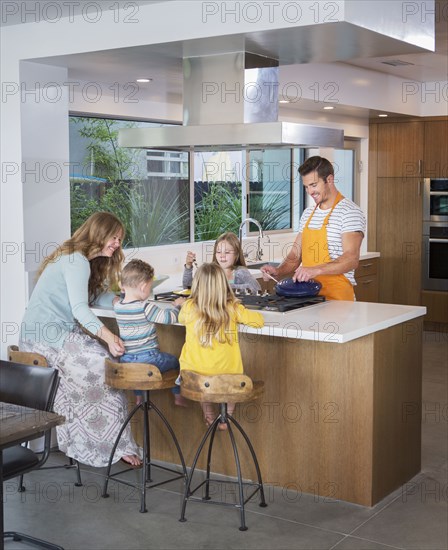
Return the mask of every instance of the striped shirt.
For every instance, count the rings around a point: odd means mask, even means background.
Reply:
[[[159,349],[159,345],[157,337],[155,323],[166,324],[176,323],[178,318],[179,309],[175,307],[161,308],[152,302],[140,301],[135,301],[128,303],[124,303],[120,300],[114,306],[121,339],[122,339],[125,347],[125,353],[138,353],[155,349]]]
[[[365,236],[366,228],[366,219],[360,207],[345,197],[337,204],[330,217],[327,226],[327,236],[330,259],[335,260],[343,254],[342,241],[342,233],[361,231]],[[315,211],[309,225],[309,229],[320,229],[326,216],[329,214],[329,210],[321,210],[319,206]],[[314,210],[314,205],[305,209],[301,217],[299,225],[299,232],[302,233],[308,219]],[[354,286],[356,284],[354,277],[354,270],[344,274]]]

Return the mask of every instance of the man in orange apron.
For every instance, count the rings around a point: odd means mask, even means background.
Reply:
[[[302,281],[317,280],[323,285],[320,294],[325,296],[327,300],[346,300],[353,301],[355,297],[353,287],[354,282],[353,273],[359,262],[360,249],[365,230],[365,218],[360,208],[350,200],[344,198],[335,187],[333,166],[328,160],[319,156],[314,156],[306,160],[299,169],[306,192],[315,201],[315,206],[305,210],[300,222],[301,229],[288,255],[278,268],[267,265],[262,267],[261,271],[279,278],[292,274],[293,280]]]

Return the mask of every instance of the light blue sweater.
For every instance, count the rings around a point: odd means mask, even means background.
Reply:
[[[31,297],[21,325],[20,340],[39,341],[55,348],[61,348],[69,334],[73,329],[76,321],[95,335],[104,324],[90,311],[88,300],[88,283],[90,275],[90,264],[86,257],[79,252],[61,256],[53,263],[48,264],[38,280]],[[94,302],[99,305],[112,306],[113,293],[104,293]]]

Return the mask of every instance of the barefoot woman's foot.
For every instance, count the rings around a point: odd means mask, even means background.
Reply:
[[[142,466],[142,462],[138,456],[134,455],[126,455],[121,458],[122,463],[123,462],[133,468],[141,468]]]

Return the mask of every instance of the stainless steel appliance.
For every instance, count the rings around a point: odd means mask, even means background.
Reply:
[[[425,221],[423,224],[423,249],[422,260],[423,264],[422,281],[423,290],[448,291],[448,221],[442,222]]]
[[[448,222],[448,178],[426,178],[424,181],[423,208],[423,221],[440,222]]]
[[[279,87],[279,60],[243,51],[235,51],[232,44],[232,51],[223,53],[209,51],[202,55],[185,56],[183,60],[183,124],[168,127],[126,128],[119,131],[119,145],[123,147],[184,151],[219,151],[241,149],[259,149],[279,147],[326,147],[343,148],[344,130],[278,120]]]
[[[423,215],[422,286],[424,290],[448,291],[448,178],[424,178],[423,207]]]
[[[305,307],[316,305],[325,301],[325,296],[291,297],[279,296],[275,294],[264,293],[260,293],[256,295],[235,292],[237,297],[248,309],[253,309],[263,311],[270,311],[284,313],[292,312]],[[170,292],[155,294],[155,300],[166,302],[171,302],[180,296]]]

